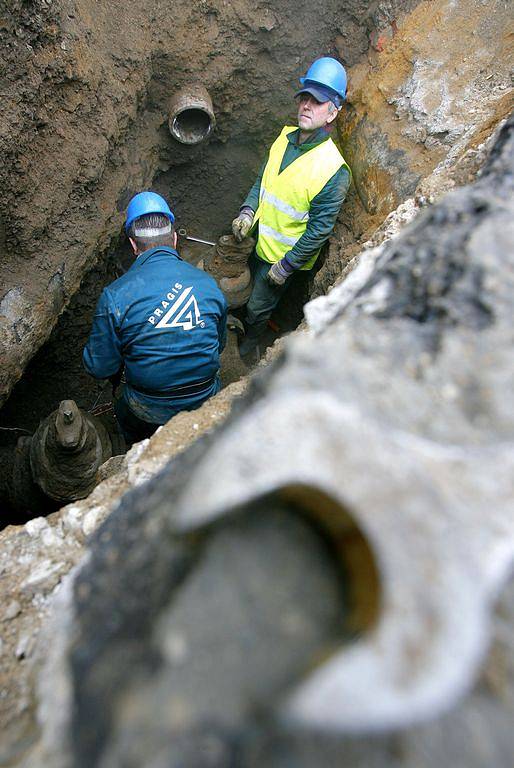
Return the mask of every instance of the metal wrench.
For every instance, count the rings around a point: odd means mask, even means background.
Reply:
[[[207,245],[215,247],[216,243],[209,241],[193,237],[187,235],[187,231],[185,228],[181,228],[176,232],[179,236],[184,238],[187,240]]]

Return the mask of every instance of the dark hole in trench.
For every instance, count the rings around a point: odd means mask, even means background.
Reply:
[[[129,268],[133,259],[128,241],[123,233],[98,259],[94,268],[85,275],[80,287],[59,319],[47,343],[37,352],[0,413],[0,529],[9,524],[20,524],[36,516],[49,514],[68,502],[56,502],[40,493],[37,487],[23,494],[24,500],[20,507],[20,491],[13,488],[13,473],[17,472],[18,484],[30,474],[25,456],[21,481],[16,466],[21,462],[16,447],[20,438],[28,438],[35,433],[40,422],[57,409],[61,401],[71,399],[85,412],[104,410],[99,417],[111,437],[116,436],[117,428],[112,408],[112,397],[110,385],[95,381],[85,373],[82,363],[82,351],[89,335],[96,302],[103,287],[113,281]],[[291,284],[274,313],[261,345],[261,353],[281,335],[295,329],[303,317],[303,306],[308,298],[309,284],[312,274],[300,273]],[[178,249],[185,260],[195,264],[202,258],[208,258],[210,249],[180,240]],[[222,386],[240,378],[241,370],[233,368],[229,356],[222,363]],[[234,315],[244,318],[244,308],[234,310]],[[115,452],[120,453],[121,449],[118,435]],[[223,217],[230,223],[232,210]]]
[[[80,286],[59,318],[47,342],[34,356],[0,413],[0,528],[10,523],[19,524],[37,515],[46,514],[63,505],[51,502],[44,508],[32,509],[30,504],[20,511],[12,505],[12,467],[15,448],[19,436],[32,436],[41,421],[57,409],[61,400],[72,399],[87,413],[95,403],[100,406],[112,400],[109,384],[102,392],[102,385],[87,375],[82,366],[82,351],[90,332],[95,306],[102,289],[128,268],[132,262],[130,246],[124,234],[113,237],[110,246],[91,259],[92,267],[84,276]],[[223,141],[214,133],[208,142],[189,147],[170,140],[167,126],[163,128],[163,165],[147,186],[168,199],[176,216],[176,228],[185,227],[191,235],[215,242],[220,235],[229,233],[231,222],[255,179],[263,158],[282,121],[278,124],[265,123],[255,135],[241,137],[232,142]],[[308,274],[300,273],[286,292],[272,317],[272,327],[267,330],[261,352],[280,335],[295,329],[303,316],[303,306],[308,297]],[[182,240],[178,246],[181,257],[194,264],[210,255],[211,248]],[[222,386],[242,376],[241,370],[235,376],[225,370],[222,363]],[[109,430],[115,425],[112,413],[103,416]],[[126,189],[124,206],[136,190]],[[243,317],[243,310],[236,310],[234,314]]]

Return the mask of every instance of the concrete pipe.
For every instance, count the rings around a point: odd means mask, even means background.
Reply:
[[[184,88],[175,94],[171,100],[169,114],[169,129],[172,136],[181,143],[189,145],[196,145],[207,139],[213,131],[215,124],[215,119],[211,97],[203,86],[194,85]]]

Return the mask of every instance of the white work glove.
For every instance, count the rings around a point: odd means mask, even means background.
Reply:
[[[250,207],[246,206],[241,209],[238,217],[233,220],[232,225],[232,232],[237,242],[240,242],[247,237],[252,226],[254,217],[254,212]]]
[[[267,274],[267,281],[273,286],[281,287],[291,275],[294,271],[294,268],[289,264],[285,258],[273,264]]]

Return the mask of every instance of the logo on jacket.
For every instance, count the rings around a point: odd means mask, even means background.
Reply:
[[[203,328],[205,324],[201,320],[200,313],[197,301],[192,291],[192,286],[186,288],[180,293],[177,292],[183,287],[179,284],[175,284],[175,286],[172,290],[161,303],[161,306],[155,309],[152,315],[147,320],[157,328],[168,328],[177,327],[187,330],[191,330],[199,325]],[[172,300],[173,304],[169,307]]]

